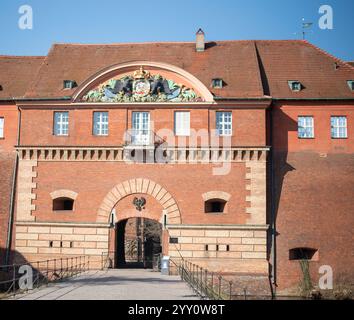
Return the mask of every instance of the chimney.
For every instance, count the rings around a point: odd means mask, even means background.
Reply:
[[[201,28],[197,31],[196,36],[196,51],[199,52],[204,52],[205,50],[205,34]]]

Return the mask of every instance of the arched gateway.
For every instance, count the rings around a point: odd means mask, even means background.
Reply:
[[[146,267],[146,260],[152,263],[154,250],[153,248],[148,249],[149,240],[155,237],[159,238],[158,241],[161,247],[161,252],[168,253],[167,243],[168,235],[165,230],[161,230],[159,235],[155,234],[149,237],[146,236],[152,228],[147,227],[146,221],[154,222],[152,229],[156,226],[166,224],[173,225],[177,225],[181,224],[181,216],[179,208],[173,196],[164,188],[160,184],[148,179],[138,178],[125,181],[115,186],[107,195],[104,199],[98,211],[97,220],[98,223],[107,223],[110,219],[112,212],[115,214],[115,232],[110,234],[109,238],[110,246],[110,258],[114,266],[121,267],[131,266],[127,262],[135,260],[133,264],[143,262]],[[131,260],[128,256],[136,258]]]
[[[106,223],[110,220],[110,216],[117,203],[130,196],[137,194],[145,194],[154,198],[161,205],[163,209],[161,213],[160,222],[166,214],[166,223],[170,225],[177,225],[182,223],[180,210],[174,198],[167,190],[157,183],[151,180],[142,178],[128,180],[114,187],[107,195],[104,199],[97,213],[97,223]],[[118,212],[117,220],[121,220],[128,217],[120,217]],[[136,209],[138,217],[139,211]],[[156,217],[151,217],[152,219],[156,219]]]

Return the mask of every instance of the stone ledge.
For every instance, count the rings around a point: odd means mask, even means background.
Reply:
[[[178,229],[196,229],[215,230],[259,230],[266,231],[269,229],[269,225],[167,225],[167,229],[175,230]]]
[[[16,221],[16,226],[32,226],[36,227],[43,226],[49,227],[47,226],[56,227],[74,227],[79,228],[83,227],[94,228],[110,228],[110,224],[100,223],[80,223],[60,222],[36,222],[20,221]]]
[[[139,149],[139,146],[123,146],[113,147],[109,146],[105,147],[91,146],[70,146],[66,147],[60,146],[17,146],[17,150],[19,154],[20,160],[56,161],[97,161],[120,162],[132,162],[125,154],[132,149]],[[224,148],[202,147],[185,147],[181,148],[172,146],[164,148],[169,156],[169,163],[180,163],[189,162],[195,164],[208,164],[216,162],[247,162],[249,161],[262,163],[267,161],[267,155],[270,149],[269,147],[228,147]]]

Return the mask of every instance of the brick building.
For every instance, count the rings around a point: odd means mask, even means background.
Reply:
[[[133,218],[152,220],[162,225],[162,252],[176,260],[182,257],[215,271],[264,277],[269,277],[279,293],[297,286],[302,277],[299,260],[308,259],[313,278],[317,280],[319,266],[331,265],[336,278],[353,278],[354,138],[354,67],[334,57],[305,41],[233,41],[205,42],[203,33],[198,31],[196,43],[154,43],[95,45],[55,44],[46,57],[0,57],[0,92],[1,230],[0,244],[7,261],[21,257],[29,261],[75,255],[90,255],[93,266],[100,266],[101,257],[110,251],[118,261],[124,230],[119,224]]]

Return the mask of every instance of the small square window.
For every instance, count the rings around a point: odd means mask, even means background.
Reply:
[[[288,84],[291,90],[295,92],[297,92],[301,91],[303,87],[301,83],[302,82],[296,81],[288,81]]]
[[[179,239],[174,237],[171,237],[169,242],[171,243],[169,244],[178,244],[179,243]]]
[[[66,89],[72,89],[76,87],[77,87],[77,83],[75,81],[71,80],[64,80],[63,83],[63,88]]]
[[[348,80],[347,83],[351,91],[354,91],[354,80]]]
[[[311,116],[302,116],[298,117],[298,137],[302,139],[310,139],[314,138],[314,118]]]
[[[223,88],[224,84],[223,80],[219,78],[215,78],[217,79],[213,79],[212,82],[212,87],[215,88],[219,89]]]
[[[334,139],[344,139],[348,138],[347,121],[347,117],[345,116],[332,116],[331,119],[331,137]]]

